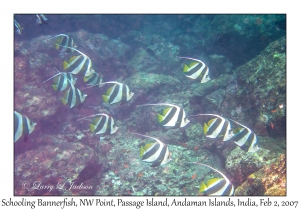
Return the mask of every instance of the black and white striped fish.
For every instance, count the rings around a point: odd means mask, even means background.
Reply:
[[[95,72],[89,76],[84,77],[84,82],[88,84],[89,85],[94,86],[99,85],[99,87],[103,84],[102,81],[102,76],[99,75],[99,74]]]
[[[84,76],[86,77],[91,75],[95,72],[92,68],[92,62],[90,58],[86,55],[80,51],[74,48],[64,46],[66,47],[64,48],[72,49],[77,52],[81,54],[70,58],[68,62],[64,61],[63,66],[64,70],[68,71],[68,72],[73,74],[77,74],[81,73],[85,71]]]
[[[108,82],[102,83],[101,82],[102,87],[104,84],[115,84],[107,90],[106,94],[102,95],[103,100],[104,102],[108,102],[109,104],[113,104],[115,103],[128,101],[133,97],[134,93],[130,91],[129,87],[126,84],[113,81]]]
[[[206,136],[206,137],[211,138],[223,137],[223,141],[226,141],[231,140],[231,139],[234,135],[231,124],[229,120],[218,115],[212,114],[199,114],[197,115],[191,115],[194,116],[202,116],[200,115],[207,116],[212,116],[217,117],[210,120],[209,120],[207,124],[205,123],[203,127],[203,131]]]
[[[37,23],[40,24],[48,24],[47,21],[48,20],[45,15],[41,14],[36,14],[37,19],[36,20]]]
[[[66,91],[63,98],[62,99],[62,103],[65,105],[70,105],[70,108],[75,107],[73,106],[79,105],[84,102],[85,98],[86,98],[87,94],[83,94],[78,88],[74,88],[76,87],[71,83],[68,84],[70,84],[70,88]]]
[[[171,160],[171,153],[170,153],[167,145],[162,142],[158,139],[153,137],[144,135],[137,133],[132,133],[138,135],[145,137],[154,139],[157,142],[146,144],[143,148],[141,145],[140,152],[140,156],[143,162],[152,163],[151,167],[155,167],[166,164]]]
[[[72,38],[65,34],[59,34],[55,36],[48,39],[44,40],[45,41],[52,39],[57,38],[57,40],[55,46],[56,49],[61,52],[73,52],[76,45],[74,43],[73,38]]]
[[[37,123],[33,122],[31,122],[27,116],[22,115],[19,113],[15,111],[14,112],[14,142],[18,141],[23,135],[24,138],[25,136],[24,141],[27,141],[27,135],[31,133],[34,129]]]
[[[256,134],[251,130],[247,127],[233,120],[230,121],[234,121],[237,124],[243,127],[243,128],[238,131],[234,136],[233,139],[236,144],[242,149],[247,152],[256,152],[259,148]]]
[[[55,78],[54,80],[54,84],[52,86],[54,90],[59,92],[63,91],[67,88],[68,88],[71,83],[74,85],[76,84],[77,78],[75,78],[72,74],[68,73],[63,73],[59,71],[54,67],[58,73],[58,74],[55,75],[51,77],[43,82],[44,83],[53,78]]]
[[[159,123],[163,126],[179,128],[180,127],[181,128],[185,126],[190,122],[187,118],[184,109],[176,105],[165,103],[160,103],[156,104],[148,104],[138,105],[141,106],[152,106],[150,105],[159,106],[170,106],[164,110],[162,114],[157,114],[158,120]]]
[[[192,58],[186,57],[180,57],[178,58],[183,58],[192,60],[195,61],[188,65],[185,64],[184,67],[183,71],[186,73],[186,76],[192,79],[196,79],[199,78],[201,83],[205,83],[209,81],[210,80],[209,73],[209,68],[205,63],[200,60]]]
[[[21,28],[20,24],[15,20],[14,19],[14,24],[16,28],[16,32],[19,34],[21,34],[21,31],[24,29],[22,28]]]
[[[209,180],[206,182],[201,182],[200,186],[199,193],[203,193],[204,195],[221,196],[229,196],[234,194],[234,187],[232,183],[230,181],[223,173],[216,169],[208,165],[202,163],[194,162],[190,162],[192,163],[205,166],[219,173],[223,178],[213,178]]]
[[[94,122],[90,124],[90,129],[92,133],[99,134],[107,135],[114,134],[118,129],[118,128],[115,124],[114,120],[111,116],[104,113],[101,113],[97,114],[86,117],[79,119],[80,120],[88,118],[95,116],[101,116],[96,118],[92,121]],[[100,140],[104,138],[100,137]]]

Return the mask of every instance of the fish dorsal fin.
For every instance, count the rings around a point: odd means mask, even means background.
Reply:
[[[210,120],[209,120],[207,125],[208,125],[209,128],[211,125],[217,118],[215,118]]]
[[[200,183],[199,193],[200,191],[200,193],[204,192],[207,188],[207,187],[204,181]]]
[[[172,107],[167,107],[169,108],[164,109],[163,113],[164,117]]]
[[[219,181],[223,179],[224,178],[213,178],[207,181],[207,185],[208,187]]]
[[[187,66],[185,63],[183,70],[183,72],[188,72],[189,70],[188,64]]]
[[[199,64],[199,63],[195,61],[189,64],[189,68],[191,68]]]

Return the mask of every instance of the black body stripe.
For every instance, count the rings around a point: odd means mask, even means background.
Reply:
[[[207,189],[204,193],[206,195],[210,195],[220,190],[226,183],[225,179],[223,179],[219,181],[219,183],[212,187]]]
[[[120,85],[116,84],[114,89],[110,96],[109,101],[107,102],[111,103],[116,97],[119,91]]]
[[[201,69],[203,65],[201,64],[203,63],[198,63],[196,67],[195,67],[191,70],[188,72],[187,73],[188,76],[192,76],[194,74],[198,71],[200,70],[200,67]]]
[[[105,115],[104,117],[103,115],[102,118],[101,118],[99,123],[97,127],[94,131],[96,133],[100,131],[105,125],[104,126],[106,119]],[[106,133],[106,130],[105,131]]]
[[[227,129],[229,125],[228,119],[227,121],[226,119],[225,122],[219,134],[220,135],[225,135]]]
[[[143,160],[147,159],[155,154],[158,150],[160,146],[157,142],[155,145],[151,150],[146,153],[145,154],[142,158],[142,160]]]
[[[14,132],[15,134],[18,129],[19,119],[16,113],[14,113]]]
[[[155,167],[161,165],[161,163],[163,160],[166,153],[167,147],[168,146],[164,145],[157,159],[152,163],[151,167]]]
[[[222,195],[230,195],[230,193],[232,189],[232,185],[230,182],[226,189]]]
[[[210,126],[207,133],[205,134],[207,135],[211,135],[220,125],[222,121],[220,118],[216,118],[218,119],[213,123],[214,124]]]
[[[254,139],[254,134],[255,133],[251,132],[244,145],[243,145],[239,147],[245,151],[248,151]]]
[[[246,135],[248,134],[248,130],[244,128],[244,129],[233,137],[233,140],[238,142],[240,140]]]
[[[166,124],[173,118],[177,110],[177,108],[176,107],[172,107],[170,111],[167,116],[166,115],[163,121],[161,121],[161,124],[165,125]]]

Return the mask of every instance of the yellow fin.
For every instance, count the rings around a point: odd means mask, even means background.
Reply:
[[[69,69],[69,63],[65,61],[63,63],[63,68],[65,71],[68,67]]]
[[[207,187],[209,187],[210,186],[216,182],[217,182],[222,179],[224,178],[213,178],[207,181]]]
[[[200,63],[197,62],[195,61],[189,64],[189,68],[192,68]]]
[[[155,143],[149,143],[145,145],[143,149],[146,151]]]
[[[144,155],[145,151],[143,147],[141,145],[140,150],[140,157],[142,157]]]
[[[111,92],[115,86],[116,85],[113,86],[109,88],[108,89],[106,93],[108,95],[112,94],[111,93]]]
[[[102,98],[104,102],[108,102],[109,98],[110,97],[106,95],[102,95]]]
[[[183,70],[183,72],[189,72],[189,68],[185,63]]]
[[[207,185],[206,187],[205,182],[201,182],[200,185],[199,192],[202,193],[207,189]]]
[[[209,120],[208,123],[208,127],[216,120],[218,119],[216,118]]]
[[[98,123],[98,122],[102,117],[103,116],[95,118],[93,122],[96,124]]]
[[[164,109],[163,113],[164,117],[172,107],[167,107],[169,108]]]
[[[163,121],[164,117],[163,115],[157,114],[158,120],[159,123]]]
[[[90,124],[90,128],[91,132],[94,132],[95,128],[96,128],[94,124]]]
[[[57,90],[57,85],[52,85],[53,88],[56,92]]]
[[[205,135],[206,134],[208,130],[208,127],[206,123],[204,123],[203,131]]]
[[[77,58],[79,58],[81,55],[77,56],[73,56],[69,59],[69,63],[70,63]]]

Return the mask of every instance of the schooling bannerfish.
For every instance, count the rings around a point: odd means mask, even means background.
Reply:
[[[102,82],[102,74],[101,76],[97,73],[95,72],[89,76],[84,77],[84,82],[88,84],[86,85],[89,85],[94,86],[99,85],[99,87],[101,87],[103,83]]]
[[[85,98],[86,98],[87,94],[83,94],[78,88],[74,88],[76,87],[71,83],[68,84],[70,84],[70,88],[66,91],[63,98],[62,97],[62,102],[65,106],[66,105],[68,104],[70,107],[71,108],[84,102]]]
[[[195,61],[187,65],[185,63],[183,71],[186,73],[186,76],[192,79],[197,79],[199,78],[201,83],[205,83],[209,81],[210,80],[209,73],[209,68],[205,63],[200,60],[192,58],[186,57],[180,57],[178,58],[183,58],[192,60]]]
[[[54,78],[54,84],[52,86],[54,90],[59,92],[63,91],[67,88],[68,88],[70,84],[75,85],[77,80],[72,74],[68,73],[63,73],[59,71],[55,68],[57,72],[59,73],[51,77],[43,82],[44,83],[53,78]]]
[[[247,152],[255,152],[260,149],[259,148],[257,140],[257,137],[255,133],[247,127],[233,120],[230,121],[232,121],[239,125],[243,127],[243,128],[239,130],[240,131],[236,133],[233,138],[234,142],[242,149]]]
[[[64,70],[68,71],[70,73],[74,74],[78,74],[84,71],[86,71],[85,72],[84,76],[86,77],[91,75],[95,72],[92,68],[92,62],[90,58],[86,55],[80,51],[74,48],[64,46],[66,47],[64,48],[72,49],[77,52],[81,54],[70,58],[68,62],[66,61],[64,61],[63,66]]]
[[[57,40],[55,46],[58,51],[63,52],[73,52],[76,45],[75,46],[74,42],[73,38],[72,38],[65,34],[59,34],[55,36],[48,39],[44,40],[45,41],[52,39],[57,38]]]
[[[107,82],[99,84],[102,86],[105,84],[114,84],[113,86],[109,88],[105,94],[103,95],[102,96],[104,102],[108,102],[109,104],[113,104],[115,103],[128,101],[133,97],[134,93],[130,91],[129,87],[125,84],[113,81],[109,82]]]
[[[145,137],[154,139],[156,142],[157,143],[152,143],[146,144],[143,148],[141,145],[140,152],[140,157],[141,157],[143,162],[145,162],[152,163],[151,167],[155,167],[166,164],[171,160],[171,153],[170,153],[167,145],[162,142],[158,139],[153,137],[144,135],[137,133],[132,133],[138,135]]]
[[[180,127],[181,128],[187,125],[190,121],[186,118],[186,114],[183,108],[180,107],[176,105],[165,103],[159,103],[157,104],[148,104],[138,105],[141,106],[152,106],[150,105],[159,106],[171,106],[163,110],[165,111],[161,114],[157,114],[158,122],[163,126],[168,126],[178,128]]]
[[[34,129],[37,123],[33,122],[31,122],[27,116],[22,115],[19,113],[15,111],[14,112],[14,142],[18,141],[23,135],[25,138],[24,140],[26,143],[27,139],[27,135],[33,132]]]
[[[101,113],[97,114],[82,118],[77,121],[88,118],[95,116],[101,116],[96,118],[92,121],[94,122],[90,124],[90,131],[96,134],[100,134],[107,135],[115,133],[118,129],[118,128],[115,124],[114,119],[110,116],[104,113]],[[104,138],[100,137],[100,140]]]
[[[206,136],[206,137],[211,138],[223,137],[223,141],[227,141],[232,139],[231,138],[235,135],[234,134],[232,130],[231,124],[229,120],[218,115],[212,114],[200,114],[191,116],[210,116],[217,117],[210,120],[209,120],[207,124],[205,123],[203,127],[203,131]]]
[[[219,173],[223,178],[212,178],[205,182],[201,182],[199,190],[199,192],[204,194],[204,195],[223,196],[229,196],[234,194],[234,187],[227,177],[221,172],[218,170],[208,165],[202,163],[194,162],[189,162],[195,164],[202,165],[211,169]]]

